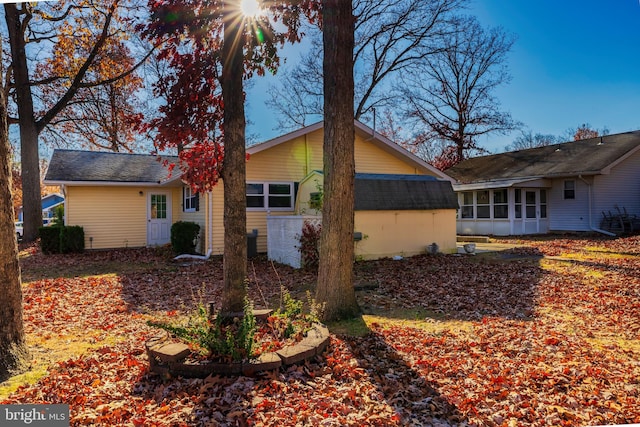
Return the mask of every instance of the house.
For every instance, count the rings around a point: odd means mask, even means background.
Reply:
[[[222,255],[224,249],[223,188],[220,184],[207,194],[193,194],[178,176],[171,176],[157,158],[149,155],[63,150],[54,150],[44,183],[61,186],[65,196],[66,224],[84,226],[87,249],[162,245],[169,242],[171,224],[177,221],[193,221],[201,225],[199,251]],[[356,189],[358,203],[355,216],[356,231],[367,236],[362,256],[375,257],[424,252],[425,246],[436,242],[442,252],[456,251],[455,232],[456,201],[449,177],[356,120],[355,161],[357,174]],[[257,252],[267,252],[268,241],[267,219],[280,216],[293,216],[309,212],[310,194],[322,187],[323,137],[323,123],[321,122],[248,148],[247,177],[247,230],[257,230]]]
[[[611,217],[619,219],[640,216],[640,130],[553,145],[468,159],[447,170],[447,174],[456,180],[454,186],[460,206],[457,224],[457,233],[464,235],[518,235],[557,232],[581,232],[594,231],[609,234],[619,221],[611,221]]]
[[[56,207],[62,205],[64,201],[64,197],[60,194],[56,193],[52,193],[44,196],[41,199],[42,212],[42,216],[44,221],[51,219],[55,217],[55,211]],[[21,205],[18,209],[18,221],[23,221],[23,208]]]

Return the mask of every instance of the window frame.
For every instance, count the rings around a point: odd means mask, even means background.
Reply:
[[[199,193],[194,193],[191,187],[187,185],[183,187],[183,197],[182,204],[183,212],[188,213],[193,213],[199,211]]]
[[[507,189],[504,189],[492,190],[492,194],[491,198],[492,202],[492,207],[493,219],[509,219],[509,193]],[[497,195],[504,196],[504,201],[496,201]],[[504,216],[497,216],[498,210],[502,210]]]
[[[468,191],[464,192],[461,192],[460,215],[461,219],[475,219],[475,191]],[[470,203],[467,199],[466,195],[470,195]],[[469,209],[471,215],[468,217]]]
[[[566,200],[575,200],[576,198],[576,181],[574,180],[564,180],[563,183],[563,199]],[[571,184],[570,188],[569,189],[567,184]]]
[[[270,181],[246,181],[246,207],[247,211],[291,211],[295,209],[295,182]],[[281,185],[289,187],[289,195],[274,192],[273,195],[270,191],[272,185]],[[280,206],[271,206],[271,200],[274,198],[282,199],[289,198],[289,206],[284,207]],[[253,186],[262,185],[262,193],[251,194],[247,191],[250,185]],[[262,198],[261,206],[248,206],[249,197],[257,198]]]

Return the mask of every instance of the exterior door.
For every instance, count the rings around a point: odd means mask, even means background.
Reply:
[[[147,215],[148,219],[147,236],[147,246],[156,246],[168,244],[170,241],[170,229],[172,221],[171,204],[171,197],[169,193],[150,192],[148,195],[148,204]]]
[[[547,205],[547,194],[546,189],[533,189],[529,190],[524,190],[524,209],[523,222],[524,234],[544,233],[548,232]]]

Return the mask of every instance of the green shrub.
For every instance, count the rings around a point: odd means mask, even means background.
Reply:
[[[148,325],[163,329],[188,342],[194,344],[207,351],[210,358],[221,362],[236,362],[250,360],[253,356],[255,342],[256,322],[253,313],[253,306],[245,296],[244,311],[242,317],[228,318],[218,314],[213,321],[209,319],[206,307],[200,303],[186,321],[179,324],[174,324],[163,322],[147,321]]]
[[[53,227],[40,227],[39,231],[41,250],[44,254],[49,254],[60,253],[60,227]]]
[[[64,204],[61,204],[54,208],[54,214],[53,225],[58,226],[64,226]]]
[[[39,232],[41,249],[44,254],[63,253],[80,253],[84,251],[84,231],[82,226],[54,226],[40,227]]]
[[[173,249],[176,254],[195,254],[196,240],[200,230],[200,226],[196,223],[192,222],[178,221],[171,226],[171,244]]]
[[[85,247],[84,236],[84,232],[83,227],[79,226],[65,226],[61,227],[56,227],[60,229],[60,253],[80,253],[84,251]]]

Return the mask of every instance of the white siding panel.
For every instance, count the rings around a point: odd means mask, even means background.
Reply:
[[[616,213],[616,204],[620,209],[625,208],[629,214],[635,214],[640,216],[640,153],[636,153],[635,155],[625,160],[613,168],[610,174],[596,176],[593,187],[593,212],[595,225],[598,226],[602,215],[602,211]]]
[[[590,231],[588,210],[589,208],[589,194],[588,187],[579,177],[569,177],[568,179],[575,181],[575,199],[564,200],[564,183],[565,179],[554,179],[552,182],[552,187],[548,192],[548,207],[549,227],[550,231]]]

